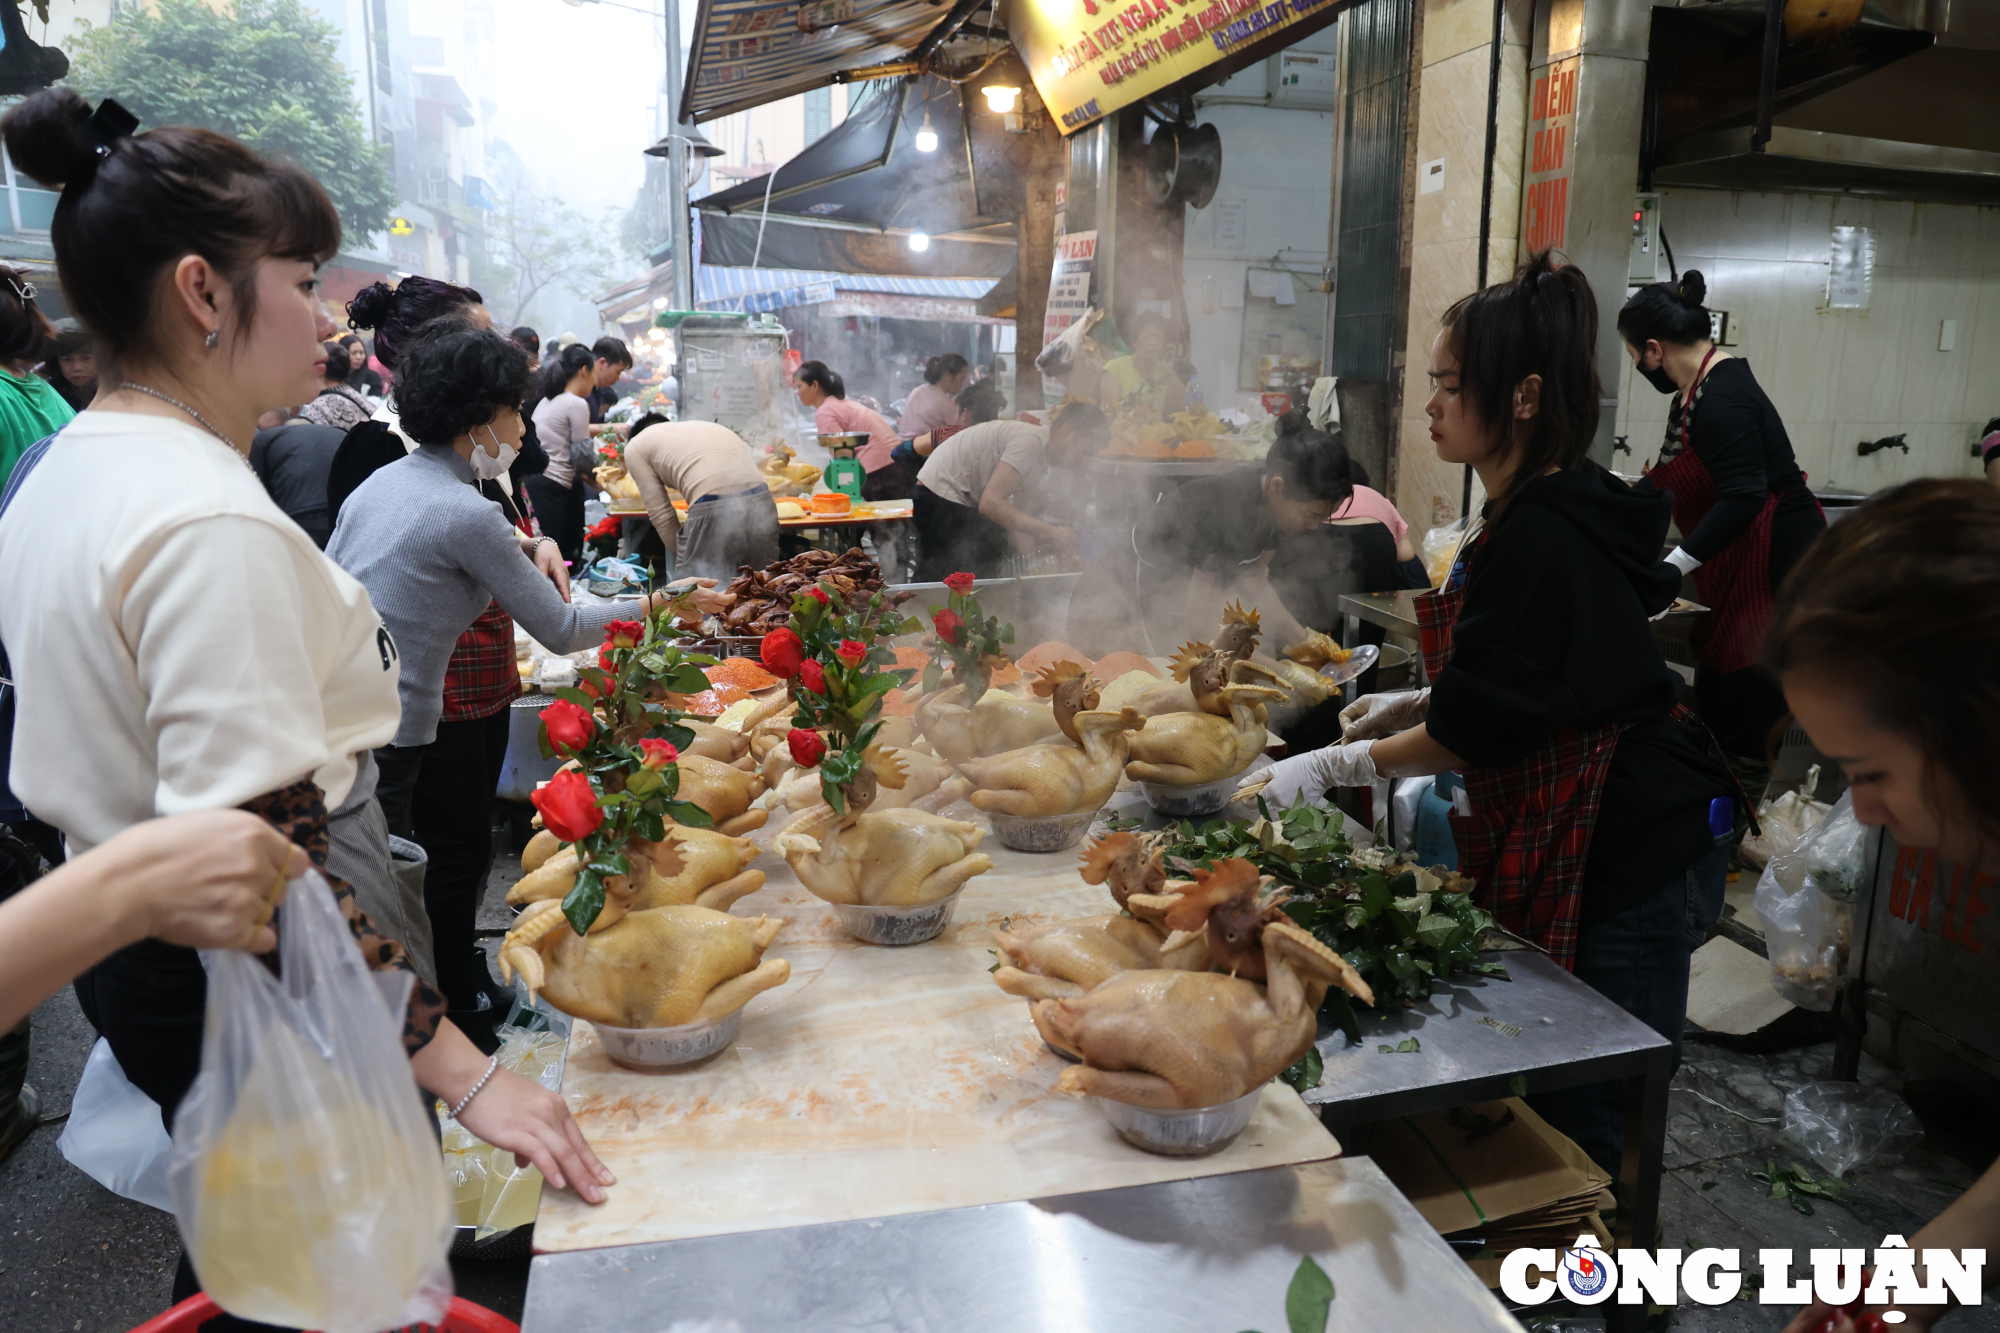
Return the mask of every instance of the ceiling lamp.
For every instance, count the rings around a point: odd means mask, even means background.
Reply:
[[[1018,86],[999,84],[989,84],[981,90],[987,102],[989,110],[995,114],[1003,115],[1014,112],[1021,90]]]
[[[914,142],[918,151],[925,153],[934,152],[938,145],[938,136],[932,124],[928,110],[926,110],[923,123],[916,133]]]
[[[922,231],[915,231],[908,236],[908,247],[914,252],[923,252],[929,249],[931,242],[930,236]]]
[[[657,310],[663,310],[667,308],[669,299],[665,296],[659,296],[653,302],[653,308]]]

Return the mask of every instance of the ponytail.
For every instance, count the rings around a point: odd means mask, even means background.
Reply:
[[[1514,474],[1515,486],[1554,467],[1566,471],[1582,465],[1597,431],[1601,390],[1595,360],[1599,324],[1595,296],[1583,272],[1572,265],[1558,265],[1546,250],[1532,254],[1511,279],[1461,299],[1444,316],[1447,339],[1459,362],[1460,394],[1494,437],[1493,448],[1503,459],[1519,447],[1522,456]],[[1512,407],[1517,387],[1532,374],[1542,378],[1538,414],[1527,423],[1526,438],[1516,438]]]
[[[844,382],[841,376],[829,368],[822,361],[805,361],[794,375],[798,383],[816,385],[832,398],[841,399],[846,398]]]
[[[925,382],[935,386],[944,378],[962,373],[969,368],[969,362],[961,355],[953,353],[931,356],[926,363],[924,373]]]

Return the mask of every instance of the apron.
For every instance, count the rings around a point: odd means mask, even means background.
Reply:
[[[1697,618],[1688,640],[1702,665],[1724,675],[1756,664],[1761,641],[1774,607],[1770,583],[1770,544],[1779,495],[1769,492],[1755,521],[1743,535],[1694,572],[1697,591],[1710,613]],[[1678,434],[1671,423],[1662,447],[1660,463],[1647,476],[1655,487],[1670,494],[1674,523],[1684,536],[1692,534],[1719,497],[1712,475],[1691,445],[1691,419],[1706,383],[1702,375],[1715,351],[1711,349],[1684,404],[1678,394]]]
[[[1538,747],[1516,763],[1502,768],[1467,767],[1462,771],[1471,813],[1448,815],[1459,853],[1459,871],[1475,881],[1478,905],[1493,914],[1498,925],[1538,945],[1567,970],[1573,970],[1579,929],[1583,876],[1610,762],[1627,723],[1591,728],[1567,726],[1552,732]],[[1415,608],[1426,672],[1434,681],[1451,659],[1453,630],[1461,609],[1468,565],[1488,535],[1482,531],[1461,550],[1443,586],[1415,598]]]

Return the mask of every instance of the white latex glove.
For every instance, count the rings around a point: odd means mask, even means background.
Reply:
[[[1371,753],[1373,741],[1359,741],[1322,748],[1279,761],[1256,777],[1269,777],[1261,793],[1272,811],[1291,806],[1302,793],[1313,803],[1322,803],[1328,787],[1366,787],[1376,780],[1377,772]]]
[[[1367,694],[1340,712],[1343,742],[1379,739],[1418,725],[1426,719],[1430,691],[1428,687],[1420,690]]]

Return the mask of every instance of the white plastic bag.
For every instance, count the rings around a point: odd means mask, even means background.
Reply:
[[[410,984],[408,973],[370,973],[324,879],[310,873],[292,882],[277,920],[283,979],[242,951],[204,951],[208,998],[200,1073],[176,1116],[167,1182],[185,1247],[207,1294],[229,1313],[251,1320],[334,1333],[363,1333],[441,1318],[452,1291],[446,1256],[452,1226],[451,1201],[437,1145],[400,1040],[400,1017]]]
[[[1775,991],[1796,1006],[1822,1012],[1830,1009],[1846,967],[1853,930],[1854,906],[1873,866],[1874,833],[1853,817],[1850,795],[1844,794],[1828,816],[1795,847],[1770,859],[1758,880],[1753,901],[1763,924]]]
[[[1453,560],[1466,533],[1466,520],[1462,517],[1456,521],[1428,530],[1419,544],[1419,554],[1432,587],[1442,587],[1451,569]]]
[[[1824,1169],[1838,1176],[1863,1163],[1885,1167],[1895,1165],[1922,1136],[1920,1121],[1906,1103],[1888,1091],[1844,1082],[1815,1082],[1786,1094],[1783,1111],[1783,1133]]]
[[[1739,854],[1746,864],[1762,867],[1774,856],[1789,853],[1832,812],[1832,807],[1811,797],[1818,784],[1819,766],[1813,765],[1798,790],[1788,790],[1775,797],[1767,795],[1759,803],[1756,816],[1760,831],[1745,837],[1739,847]]]
[[[57,1148],[68,1162],[113,1193],[164,1211],[173,1210],[165,1179],[170,1143],[158,1104],[129,1081],[106,1040],[100,1037],[93,1047],[72,1097],[70,1112]]]

